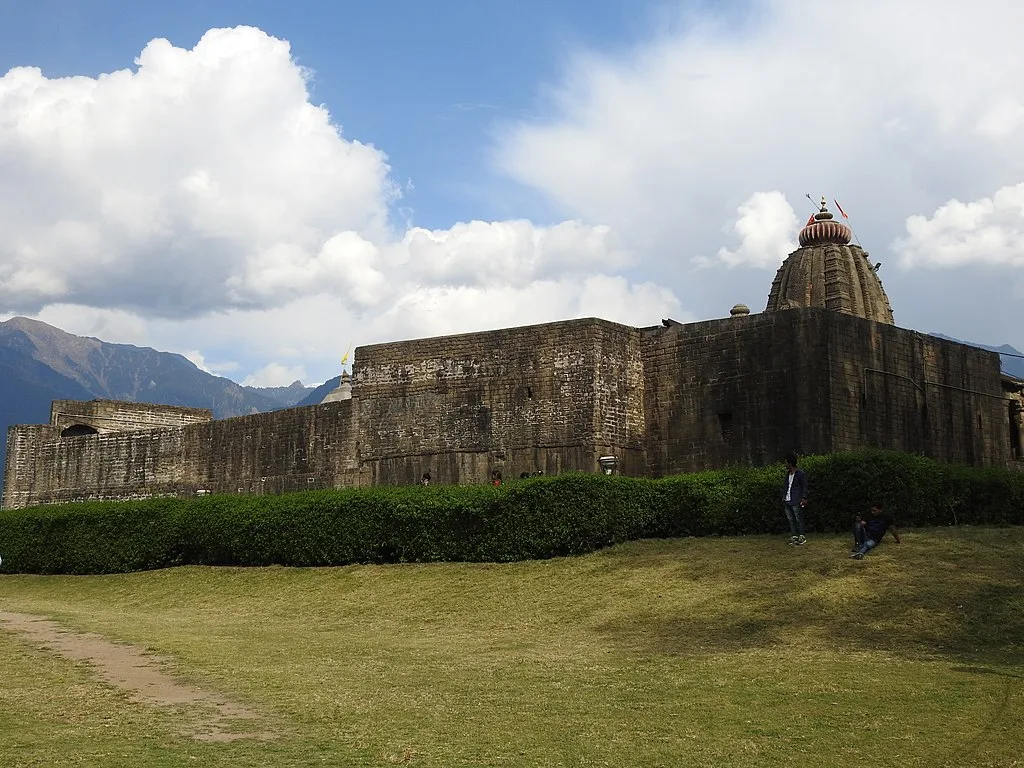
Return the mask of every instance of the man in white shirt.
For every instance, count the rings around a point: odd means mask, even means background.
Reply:
[[[797,468],[797,458],[795,454],[791,454],[786,457],[786,466],[787,472],[784,482],[783,498],[784,508],[791,531],[790,545],[802,545],[806,543],[804,533],[803,509],[806,505],[808,493],[807,478],[805,472]]]

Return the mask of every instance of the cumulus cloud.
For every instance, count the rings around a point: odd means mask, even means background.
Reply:
[[[262,363],[247,381],[267,385],[298,379],[305,359],[320,379],[333,375],[338,325],[357,343],[386,340],[394,333],[417,335],[437,329],[453,332],[556,319],[586,311],[646,323],[649,309],[678,306],[671,292],[616,276],[635,260],[609,227],[572,220],[541,227],[525,220],[457,223],[448,229],[397,228],[389,216],[400,195],[382,150],[345,136],[326,108],[309,102],[309,72],[296,64],[288,43],[251,27],[208,31],[191,50],[158,38],[144,47],[133,67],[97,77],[48,78],[36,67],[15,68],[0,77],[0,307],[0,312],[31,314],[77,333],[182,352],[206,371],[252,370],[252,358]]]
[[[632,255],[620,249],[614,235],[608,226],[587,226],[578,221],[568,221],[549,227],[539,227],[526,220],[459,223],[447,230],[437,231],[413,228],[407,232],[397,251],[396,260],[429,285],[470,285],[474,286],[505,285],[524,287],[535,281],[570,274],[585,275],[606,270],[616,271],[627,266],[633,261]]]
[[[535,279],[619,269],[630,262],[606,226],[589,227],[576,220],[539,228],[527,221],[463,223],[446,230],[412,229],[397,239],[389,235],[388,205],[398,196],[382,151],[344,138],[325,108],[308,102],[307,74],[292,60],[288,44],[253,28],[210,31],[189,51],[155,39],[141,52],[135,69],[95,78],[46,79],[38,69],[16,68],[0,79],[0,144],[7,173],[0,185],[5,203],[0,213],[0,299],[8,311],[37,311],[52,302],[118,308],[149,316],[184,317],[227,308],[266,309],[320,292],[343,297],[353,307],[365,309],[386,303],[412,277],[431,285],[492,284],[525,286]]]
[[[180,354],[184,355],[183,356],[201,370],[207,373],[213,373],[206,363],[204,355],[199,350],[189,350]]]
[[[582,279],[538,280],[522,288],[513,285],[477,286],[472,285],[442,286],[410,292],[398,298],[393,307],[375,319],[368,332],[375,337],[396,339],[440,335],[471,330],[480,330],[593,316],[626,324],[637,324],[637,317],[652,325],[667,316],[689,320],[689,315],[681,314],[679,302],[671,291],[650,283],[631,284],[622,276],[593,275]]]
[[[362,290],[324,249],[331,236],[350,231],[372,238],[386,231],[387,207],[395,195],[383,153],[368,145],[344,139],[325,108],[309,103],[306,73],[292,60],[288,44],[251,28],[210,31],[189,51],[162,40],[151,41],[138,57],[135,68],[103,76],[50,79],[34,68],[14,68],[0,79],[0,161],[5,170],[0,191],[0,300],[9,311],[35,311],[54,301],[127,309],[147,315],[184,316],[229,306],[266,307],[287,302],[316,283]],[[352,242],[354,261],[363,257],[359,239]]]
[[[198,350],[193,349],[180,353],[198,368],[204,372],[219,376],[224,376],[237,370],[239,365],[234,361],[214,362],[207,360],[205,356]]]
[[[952,200],[937,209],[931,217],[916,215],[906,219],[907,236],[898,240],[895,245],[902,267],[950,267],[974,264],[1005,265],[1015,267],[1024,266],[1024,182],[1015,186],[1001,188],[992,196],[968,203]]]
[[[505,124],[494,156],[497,167],[545,197],[558,214],[609,224],[641,258],[634,270],[676,289],[683,304],[706,317],[723,303],[769,289],[762,273],[738,269],[698,269],[707,266],[775,265],[805,214],[799,212],[791,230],[780,199],[776,217],[768,215],[769,189],[797,202],[807,193],[841,199],[865,248],[883,251],[899,234],[907,215],[933,211],[947,199],[977,199],[1024,177],[1024,81],[1010,74],[1024,70],[1024,48],[1017,39],[1024,24],[1024,5],[1016,0],[936,1],[923,13],[918,4],[866,0],[837,14],[832,6],[793,0],[759,0],[743,4],[702,4],[700,11],[684,10],[650,40],[622,53],[584,51],[570,57],[562,77],[546,90],[536,119]],[[884,280],[903,322],[986,337],[983,329],[959,329],[977,319],[942,312],[909,275],[896,270]],[[991,323],[1009,327],[1009,317],[999,316]]]
[[[306,372],[304,366],[300,365],[292,367],[287,367],[278,363],[270,363],[247,377],[241,383],[246,386],[263,387],[276,387],[287,386],[296,381],[300,381],[306,377]]]
[[[729,267],[750,266],[761,268],[777,268],[797,246],[793,236],[797,228],[796,214],[783,193],[776,191],[756,193],[739,206],[733,229],[741,244],[735,249],[719,248],[716,261]],[[701,266],[711,266],[716,262],[706,257],[696,257],[695,262]]]

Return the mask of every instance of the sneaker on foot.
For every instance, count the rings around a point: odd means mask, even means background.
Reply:
[[[801,545],[806,544],[807,540],[805,536],[803,535],[799,535],[795,543],[798,545]]]
[[[791,536],[789,543],[791,545],[795,545],[799,543],[798,540],[799,537],[794,535],[795,536]]]
[[[851,560],[852,559],[861,560],[864,558],[864,553],[859,551],[856,551],[850,555]]]

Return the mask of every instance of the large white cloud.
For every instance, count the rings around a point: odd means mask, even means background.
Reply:
[[[355,310],[343,297],[320,294],[261,311],[231,309],[213,316],[144,319],[124,310],[98,310],[77,305],[52,304],[37,315],[39,319],[73,333],[182,353],[203,370],[264,386],[286,386],[298,378],[307,383],[319,383],[339,373],[342,356],[353,346],[404,339],[491,329],[570,318],[594,316],[633,325],[657,324],[664,316],[687,322],[697,318],[683,310],[671,291],[651,283],[632,283],[622,276],[592,275],[537,280],[522,288],[510,284],[426,286],[410,283],[377,313],[370,315]]]
[[[1024,266],[1024,183],[1000,189],[992,196],[968,203],[952,200],[937,209],[931,217],[916,215],[906,220],[907,236],[897,241],[896,250],[900,253],[901,263],[908,267],[952,267],[973,264],[1005,265],[1018,268]]]
[[[433,285],[526,286],[536,280],[571,274],[586,275],[605,270],[616,270],[629,266],[633,260],[632,255],[620,249],[614,236],[608,226],[586,226],[578,221],[568,221],[549,227],[538,227],[525,220],[459,223],[447,230],[433,231],[417,228],[410,229],[394,252],[396,261],[409,269],[423,282]]]
[[[774,217],[763,218],[765,194],[777,189],[795,210],[796,224],[814,210],[803,195],[839,197],[865,247],[888,264],[884,251],[899,236],[908,215],[929,213],[951,198],[975,200],[1024,180],[1024,78],[1024,50],[1018,35],[1024,24],[1024,3],[1014,0],[903,2],[872,0],[841,6],[792,0],[755,0],[745,5],[722,4],[712,17],[683,13],[654,40],[614,55],[587,52],[571,57],[561,80],[546,90],[539,118],[504,126],[495,155],[496,166],[546,197],[559,214],[607,223],[643,258],[637,270],[676,289],[683,304],[703,316],[715,315],[721,306],[769,291],[764,273],[749,269],[695,269],[709,264],[772,266],[784,242],[795,238],[795,227],[787,235],[777,227],[788,217],[781,199]],[[929,290],[971,291],[971,273],[921,281],[915,272],[888,269],[882,276],[901,322],[928,330],[941,330],[1024,344],[1009,309],[1013,279],[1005,280],[992,314],[954,313]],[[958,252],[957,263],[995,263],[986,243],[977,237]],[[996,246],[1012,250],[1012,239]]]
[[[342,138],[326,109],[309,103],[305,74],[293,61],[287,44],[250,27],[208,32],[191,51],[160,40],[149,43],[137,59],[137,68],[102,76],[50,79],[34,68],[15,68],[0,79],[0,202],[0,301],[7,310],[34,311],[55,300],[179,317],[231,305],[265,307],[288,301],[311,281],[346,284],[348,275],[322,253],[325,242],[337,232],[354,231],[373,238],[385,231],[388,201],[394,196],[383,154],[372,147]]]
[[[305,367],[301,364],[293,367],[288,367],[279,363],[273,362],[246,377],[241,383],[246,386],[255,386],[259,387],[272,386],[283,386],[298,381],[308,380]]]
[[[569,318],[597,317],[626,324],[637,324],[639,317],[654,325],[663,317],[670,316],[680,320],[694,319],[686,314],[680,314],[679,303],[672,292],[651,283],[631,284],[622,276],[593,275],[582,279],[570,278],[534,281],[523,289],[507,284],[487,286],[461,285],[418,290],[399,297],[392,308],[377,318],[369,330],[373,336],[387,338],[407,338],[448,334],[467,329],[497,328]]]
[[[309,103],[308,73],[295,63],[288,44],[255,28],[210,30],[190,51],[155,39],[140,53],[134,67],[98,77],[47,78],[36,68],[13,68],[0,81],[0,314],[29,313],[74,332],[184,352],[208,370],[233,371],[263,384],[285,384],[305,370],[314,379],[332,376],[340,343],[388,340],[396,335],[465,331],[593,313],[641,323],[679,306],[669,290],[631,283],[617,274],[635,260],[607,226],[573,220],[541,228],[525,220],[459,223],[446,230],[396,229],[388,214],[399,193],[380,149],[346,138],[326,108]]]
[[[777,268],[797,246],[793,237],[797,227],[797,216],[784,194],[777,191],[756,193],[738,207],[736,220],[732,228],[740,241],[739,247],[731,250],[724,247],[719,249],[716,260],[701,256],[694,261],[701,266],[711,266],[717,262],[730,267],[749,266],[768,268]]]

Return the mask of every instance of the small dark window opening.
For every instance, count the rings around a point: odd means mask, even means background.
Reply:
[[[733,418],[731,412],[721,412],[717,414],[722,438],[725,440],[730,440],[733,435]]]
[[[98,434],[98,430],[88,425],[82,424],[74,424],[62,430],[61,437],[70,437],[95,434]]]
[[[533,398],[532,391],[532,387],[527,386],[527,395],[528,399],[532,399]]]
[[[982,415],[979,413],[977,416],[978,425],[979,429],[981,429],[983,425],[982,419]]]

